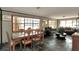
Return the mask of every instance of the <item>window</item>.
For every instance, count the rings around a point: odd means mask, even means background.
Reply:
[[[27,18],[25,18],[25,29],[27,29],[29,27],[33,29],[36,29],[40,27],[40,19]]]
[[[73,20],[60,20],[60,27],[69,27],[76,28],[76,24],[77,24],[75,19]]]
[[[25,29],[26,31],[29,27],[32,28],[32,22],[31,18],[25,18]]]
[[[79,19],[77,19],[77,26],[79,29]]]
[[[20,29],[24,29],[24,18],[22,17],[18,17],[14,16],[13,19],[13,31],[18,31]]]
[[[73,20],[73,28],[76,28],[76,20]]]
[[[33,19],[32,21],[33,29],[39,28],[40,26],[40,20],[38,19]]]
[[[60,27],[66,27],[66,21],[65,20],[61,20],[60,23]]]
[[[30,28],[35,29],[40,28],[40,19],[28,18],[21,17],[13,16],[13,31],[19,31],[17,30],[22,29],[27,30],[30,26]]]
[[[56,28],[57,24],[58,23],[54,20],[49,20],[49,27]]]
[[[66,20],[66,27],[72,27],[72,20]]]

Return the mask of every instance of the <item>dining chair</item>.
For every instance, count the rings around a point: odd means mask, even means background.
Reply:
[[[6,32],[7,37],[8,41],[9,50],[11,51],[15,51],[15,46],[20,43],[21,43],[20,39],[18,42],[16,38],[16,40],[12,39],[12,35],[11,34],[11,38],[8,32]]]
[[[27,45],[32,43],[32,34],[31,36],[32,31],[31,28],[29,28],[26,30],[25,31],[24,39],[22,42],[24,45],[24,49],[26,46]],[[25,36],[26,35],[27,33],[27,36]]]
[[[43,38],[43,34],[41,29],[36,29],[35,31],[36,33],[34,38],[33,41],[41,41]]]
[[[33,48],[38,50],[42,50],[44,45],[43,39],[44,39],[43,31],[40,29],[35,29],[35,34],[33,38],[33,43],[34,41]]]

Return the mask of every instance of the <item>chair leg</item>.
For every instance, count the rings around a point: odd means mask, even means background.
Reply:
[[[33,43],[31,43],[31,50],[33,47]]]
[[[11,49],[11,45],[9,45],[9,51],[13,50]]]
[[[12,49],[13,47],[13,51],[15,51],[15,45],[13,45]]]
[[[20,41],[20,48],[22,51],[22,45]]]
[[[24,50],[26,47],[25,42],[24,44]]]

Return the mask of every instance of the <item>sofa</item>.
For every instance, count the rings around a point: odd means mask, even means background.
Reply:
[[[75,29],[68,27],[66,27],[64,31],[65,31],[65,33],[69,34],[67,35],[72,35],[75,31]]]
[[[64,27],[59,27],[58,30],[58,32],[62,34],[65,33],[68,35],[72,35],[75,31],[76,33],[76,30],[77,29],[68,27],[62,28]]]

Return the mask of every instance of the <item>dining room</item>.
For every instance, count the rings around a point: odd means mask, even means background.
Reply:
[[[39,16],[41,17],[33,15],[31,15],[27,14],[27,15],[23,13],[14,12],[3,10],[2,11],[2,43],[1,41],[2,45],[2,50],[6,50],[5,51],[7,50],[14,51],[18,48],[16,47],[20,47],[19,51],[20,50],[21,50],[26,47],[30,45],[31,49],[32,52],[33,48],[33,44],[34,46],[33,42],[37,42],[35,43],[39,42],[43,42],[42,41],[44,38],[43,29],[42,31],[42,26],[40,25],[42,21],[40,20],[43,19],[47,19],[44,17]]]
[[[1,12],[2,11],[1,15],[1,19],[0,21],[1,21],[0,25],[1,23],[1,27],[2,29],[0,31],[2,32],[1,34],[2,36],[0,38],[1,38],[0,43],[1,41],[1,48],[0,50],[3,51],[72,51],[72,34],[76,32],[75,30],[78,26],[76,25],[78,25],[78,21],[76,16],[79,16],[77,12],[75,17],[72,16],[73,14],[72,12],[69,13],[69,12],[70,10],[75,12],[75,9],[79,10],[77,9],[79,8],[73,8],[75,7],[70,8],[58,7],[59,8],[55,7],[2,7],[1,10],[2,8]],[[66,15],[67,16],[64,16],[62,15]],[[57,10],[60,9],[60,11]],[[66,14],[67,13],[68,13],[70,14]],[[50,15],[55,15],[53,16]],[[54,16],[59,16],[57,17]],[[64,10],[65,8],[65,12]],[[72,15],[70,16],[68,15]],[[59,17],[60,15],[60,19]],[[68,9],[68,12],[67,11]],[[62,11],[62,14],[61,13]],[[50,16],[52,17],[49,17]]]

